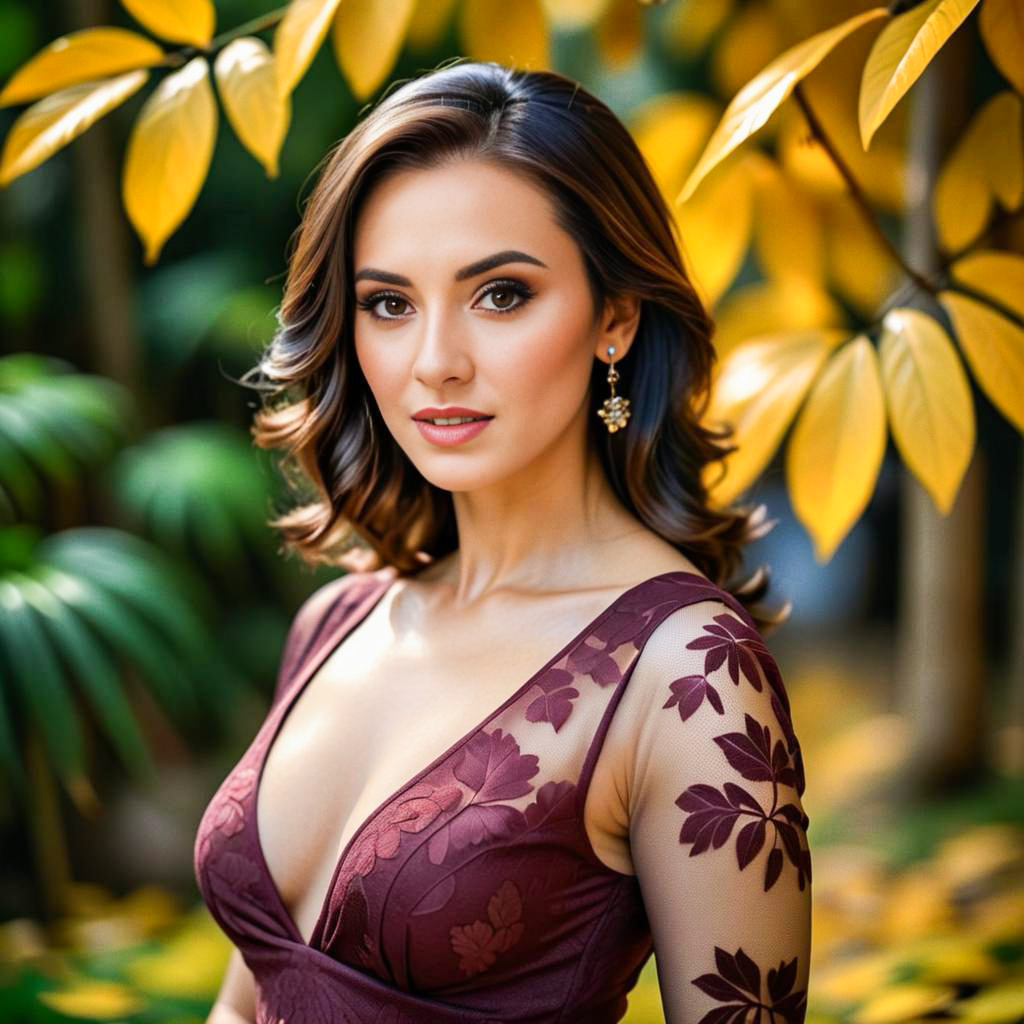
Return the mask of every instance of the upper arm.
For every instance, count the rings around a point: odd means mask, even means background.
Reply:
[[[222,984],[216,1000],[207,1019],[207,1024],[237,1024],[242,1021],[246,1024],[255,1020],[255,984],[254,979],[237,946],[231,954]]]
[[[811,934],[810,854],[806,840],[807,816],[802,808],[803,768],[782,680],[764,641],[722,602],[709,599],[671,613],[649,636],[623,697],[639,724],[628,784],[630,850],[652,929],[655,958],[667,1024],[690,1024],[746,1018],[744,1007],[770,1007],[777,1022],[802,1022],[805,1017]]]

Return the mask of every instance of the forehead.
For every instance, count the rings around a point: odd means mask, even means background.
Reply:
[[[398,261],[407,255],[422,260],[425,244],[433,257],[458,259],[501,248],[529,249],[542,245],[551,253],[572,243],[556,223],[554,205],[545,191],[524,175],[474,158],[428,169],[412,169],[395,172],[377,184],[366,199],[357,218],[354,235],[355,262],[358,266],[365,259]]]

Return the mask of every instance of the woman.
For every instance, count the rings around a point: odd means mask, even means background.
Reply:
[[[355,535],[376,560],[319,588],[298,611],[286,642],[273,705],[257,737],[211,801],[196,836],[196,878],[214,917],[237,946],[210,1022],[614,1022],[625,1014],[628,993],[653,949],[669,1024],[752,1019],[793,1022],[804,1020],[810,936],[810,871],[802,762],[781,677],[756,628],[776,623],[747,609],[767,589],[763,572],[734,593],[723,586],[747,542],[764,531],[763,511],[711,509],[701,471],[731,449],[697,422],[713,359],[710,321],[683,270],[671,217],[629,133],[603,103],[560,75],[461,62],[411,81],[384,98],[329,156],[298,231],[277,333],[258,369],[274,397],[257,416],[256,442],[291,451],[314,488],[303,505],[276,520],[288,544],[311,560],[332,558]]]

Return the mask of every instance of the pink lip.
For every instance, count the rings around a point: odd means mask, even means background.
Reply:
[[[424,420],[416,420],[416,425],[422,435],[428,440],[435,444],[442,446],[453,446],[466,442],[480,434],[489,425],[491,419],[471,423],[447,425],[437,425]]]

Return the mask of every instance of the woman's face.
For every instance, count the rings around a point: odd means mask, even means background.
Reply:
[[[576,242],[557,225],[548,197],[524,177],[476,159],[441,168],[403,171],[378,184],[363,205],[354,234],[355,343],[358,360],[387,427],[417,469],[434,485],[450,491],[470,491],[506,480],[570,437],[584,437],[588,381],[595,354],[608,343],[595,320],[582,257]],[[413,420],[424,408],[462,406],[493,417],[483,429],[457,444]],[[623,344],[617,343],[615,361],[624,354]]]

